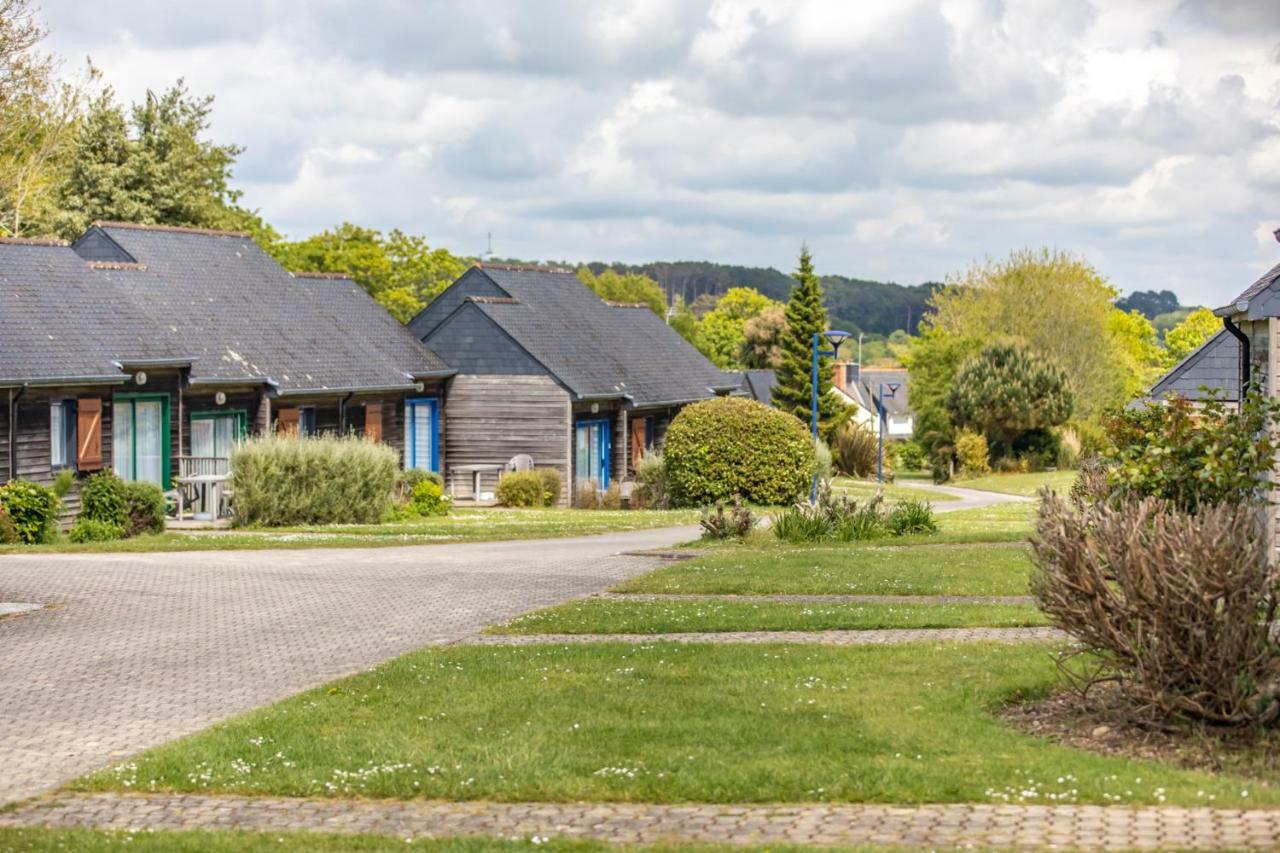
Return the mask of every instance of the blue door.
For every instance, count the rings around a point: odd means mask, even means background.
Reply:
[[[575,451],[575,482],[582,484],[593,481],[600,490],[609,488],[610,446],[610,426],[608,420],[580,421],[576,426]]]
[[[405,432],[405,468],[416,469],[439,472],[438,441],[438,400],[434,398],[415,398],[406,401]]]

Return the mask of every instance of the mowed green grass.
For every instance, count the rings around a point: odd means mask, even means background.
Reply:
[[[883,495],[886,501],[912,499],[943,503],[958,499],[951,495],[922,488],[914,488],[910,484],[886,483],[883,487]],[[868,499],[876,494],[879,485],[874,479],[868,480],[839,476],[832,480],[833,491],[847,494],[858,499]]]
[[[217,792],[276,795],[514,801],[759,802],[837,801],[890,803],[963,802],[1272,805],[1280,802],[1273,782],[1185,770],[1152,762],[1099,755],[1008,730],[992,714],[1007,701],[1046,694],[1057,682],[1050,648],[1043,644],[928,643],[875,647],[653,643],[557,647],[455,647],[417,652],[149,752],[72,784],[87,790]]]
[[[612,591],[629,593],[748,594],[1027,595],[1031,564],[1027,548],[1015,543],[988,543],[968,545],[897,545],[892,539],[876,540],[876,544],[795,546],[755,549],[742,547],[716,550],[688,561],[673,564],[616,585]]]
[[[560,509],[462,509],[445,516],[376,525],[343,525],[195,532],[171,532],[106,543],[72,543],[64,537],[52,544],[33,546],[0,546],[0,554],[46,552],[148,552],[402,546],[477,541],[553,538],[697,524],[698,510],[624,511]]]
[[[657,634],[679,632],[866,630],[875,629],[1035,626],[1049,624],[1040,612],[1030,605],[981,604],[884,604],[763,602],[737,601],[629,601],[595,599],[573,602],[529,613],[486,631],[495,634],[597,634],[620,633]]]
[[[1070,489],[1076,478],[1076,472],[1072,470],[1045,472],[996,474],[974,479],[958,479],[949,484],[960,487],[1023,496],[1035,496],[1043,487],[1048,487],[1060,493],[1064,493]]]

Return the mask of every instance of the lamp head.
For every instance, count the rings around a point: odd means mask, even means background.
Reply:
[[[824,336],[833,348],[837,348],[844,341],[853,336],[850,332],[839,330],[829,330],[823,333]]]
[[[902,383],[891,382],[884,385],[890,390],[888,396],[892,397],[896,395],[896,391],[898,390]]]

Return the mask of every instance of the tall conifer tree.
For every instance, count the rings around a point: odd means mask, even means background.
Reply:
[[[775,406],[800,418],[806,425],[810,423],[812,386],[811,382],[813,334],[827,331],[828,319],[822,286],[814,270],[811,256],[807,246],[801,249],[798,269],[792,274],[796,281],[786,307],[787,330],[781,339],[781,363],[777,371],[777,382],[771,394]],[[818,404],[820,434],[826,434],[829,424],[839,412],[840,402],[830,393],[832,385],[831,358],[822,358],[819,363]],[[820,339],[821,348],[826,349],[830,344],[824,339]]]

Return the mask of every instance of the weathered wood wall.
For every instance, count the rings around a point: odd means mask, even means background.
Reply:
[[[571,412],[568,393],[547,376],[509,375],[458,375],[451,380],[443,411],[445,455],[448,461],[443,467],[449,484],[459,498],[472,498],[472,477],[467,474],[454,475],[450,472],[459,465],[504,465],[516,454],[530,454],[536,467],[550,467],[560,470],[563,482],[560,505],[566,506],[572,488],[568,434]],[[482,476],[481,491],[495,491],[498,477],[495,472]]]

